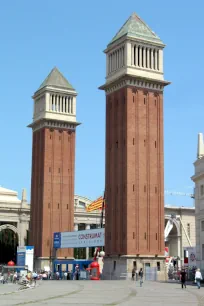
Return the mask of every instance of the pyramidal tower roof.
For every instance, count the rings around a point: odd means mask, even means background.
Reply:
[[[53,68],[49,74],[43,82],[38,89],[39,90],[46,86],[52,86],[60,88],[75,90],[74,89],[73,87],[57,68],[55,68],[57,67]]]
[[[149,27],[136,13],[133,13],[113,38],[109,44],[109,45],[124,36],[145,40],[157,43],[163,44],[163,42],[161,40]]]

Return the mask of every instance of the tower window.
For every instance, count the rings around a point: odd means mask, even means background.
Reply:
[[[67,205],[67,211],[68,209],[68,203]]]
[[[50,134],[50,139],[52,139],[52,136]]]
[[[137,53],[138,62],[138,66],[140,66],[140,60],[141,62],[140,55],[140,51],[141,47],[139,45],[138,50],[138,55]]]
[[[58,210],[59,208],[59,202],[58,204]]]
[[[157,239],[157,232],[156,234],[156,241]]]
[[[155,107],[157,104],[157,100],[155,98]]]
[[[144,238],[146,241],[146,231],[144,234]]]
[[[49,172],[51,172],[51,167],[49,167]]]
[[[133,193],[135,188],[134,187],[135,187],[133,183],[133,191]]]
[[[146,103],[146,98],[144,98],[144,106]]]
[[[134,51],[133,58],[134,56],[133,61],[133,65],[136,66],[136,45],[134,45]]]
[[[144,140],[144,148],[146,145],[146,140]]]
[[[155,140],[155,149],[157,146],[157,144]]]
[[[133,96],[133,104],[134,102],[134,94]]]
[[[135,239],[135,233],[133,231],[133,239]]]
[[[153,50],[153,69],[156,69],[156,57],[155,50]]]
[[[134,141],[135,139],[133,137],[133,144],[134,146]]]
[[[148,67],[152,69],[152,49],[150,49],[149,52],[149,61],[150,67]]]
[[[146,184],[144,187],[144,192],[146,192]]]
[[[60,173],[60,168],[58,168],[58,173]]]
[[[157,187],[155,187],[155,193],[157,193]]]

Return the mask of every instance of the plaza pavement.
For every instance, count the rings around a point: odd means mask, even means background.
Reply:
[[[112,306],[116,305],[161,306],[196,306],[194,305],[204,306],[204,288],[198,289],[194,286],[188,286],[187,289],[181,289],[180,284],[174,283],[144,282],[143,287],[139,288],[139,282],[125,281],[43,281],[34,289],[28,289],[24,291],[16,292],[18,285],[6,284],[4,285],[0,284],[0,306],[25,305],[32,305],[36,306],[45,305],[55,306],[66,305],[79,305],[83,306],[92,305],[103,306],[107,305]]]

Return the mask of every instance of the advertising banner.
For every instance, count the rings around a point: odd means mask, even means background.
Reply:
[[[85,230],[72,232],[68,232],[54,233],[54,242],[53,244],[54,248],[76,248],[89,247],[104,246],[105,244],[105,231],[104,227],[99,229]]]
[[[32,246],[21,246],[17,247],[17,265],[20,266],[28,266],[28,270],[31,271],[33,271],[33,267],[34,253],[34,247]]]
[[[187,251],[188,265],[189,267],[193,267],[196,266],[196,247],[185,247],[184,250]]]

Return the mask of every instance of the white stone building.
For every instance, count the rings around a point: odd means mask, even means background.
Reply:
[[[26,197],[26,192],[24,188],[22,193],[22,197],[21,201],[18,197],[18,193],[15,191],[0,187],[0,231],[4,230],[5,229],[9,229],[18,234],[18,244],[24,246],[27,239],[28,232],[29,228],[30,214],[30,206],[27,202]]]
[[[197,264],[203,271],[204,269],[204,151],[203,134],[199,132],[198,138],[198,142],[197,159],[194,163],[194,174],[192,177],[193,182],[194,180],[195,186],[195,211],[196,233],[196,256]]]

